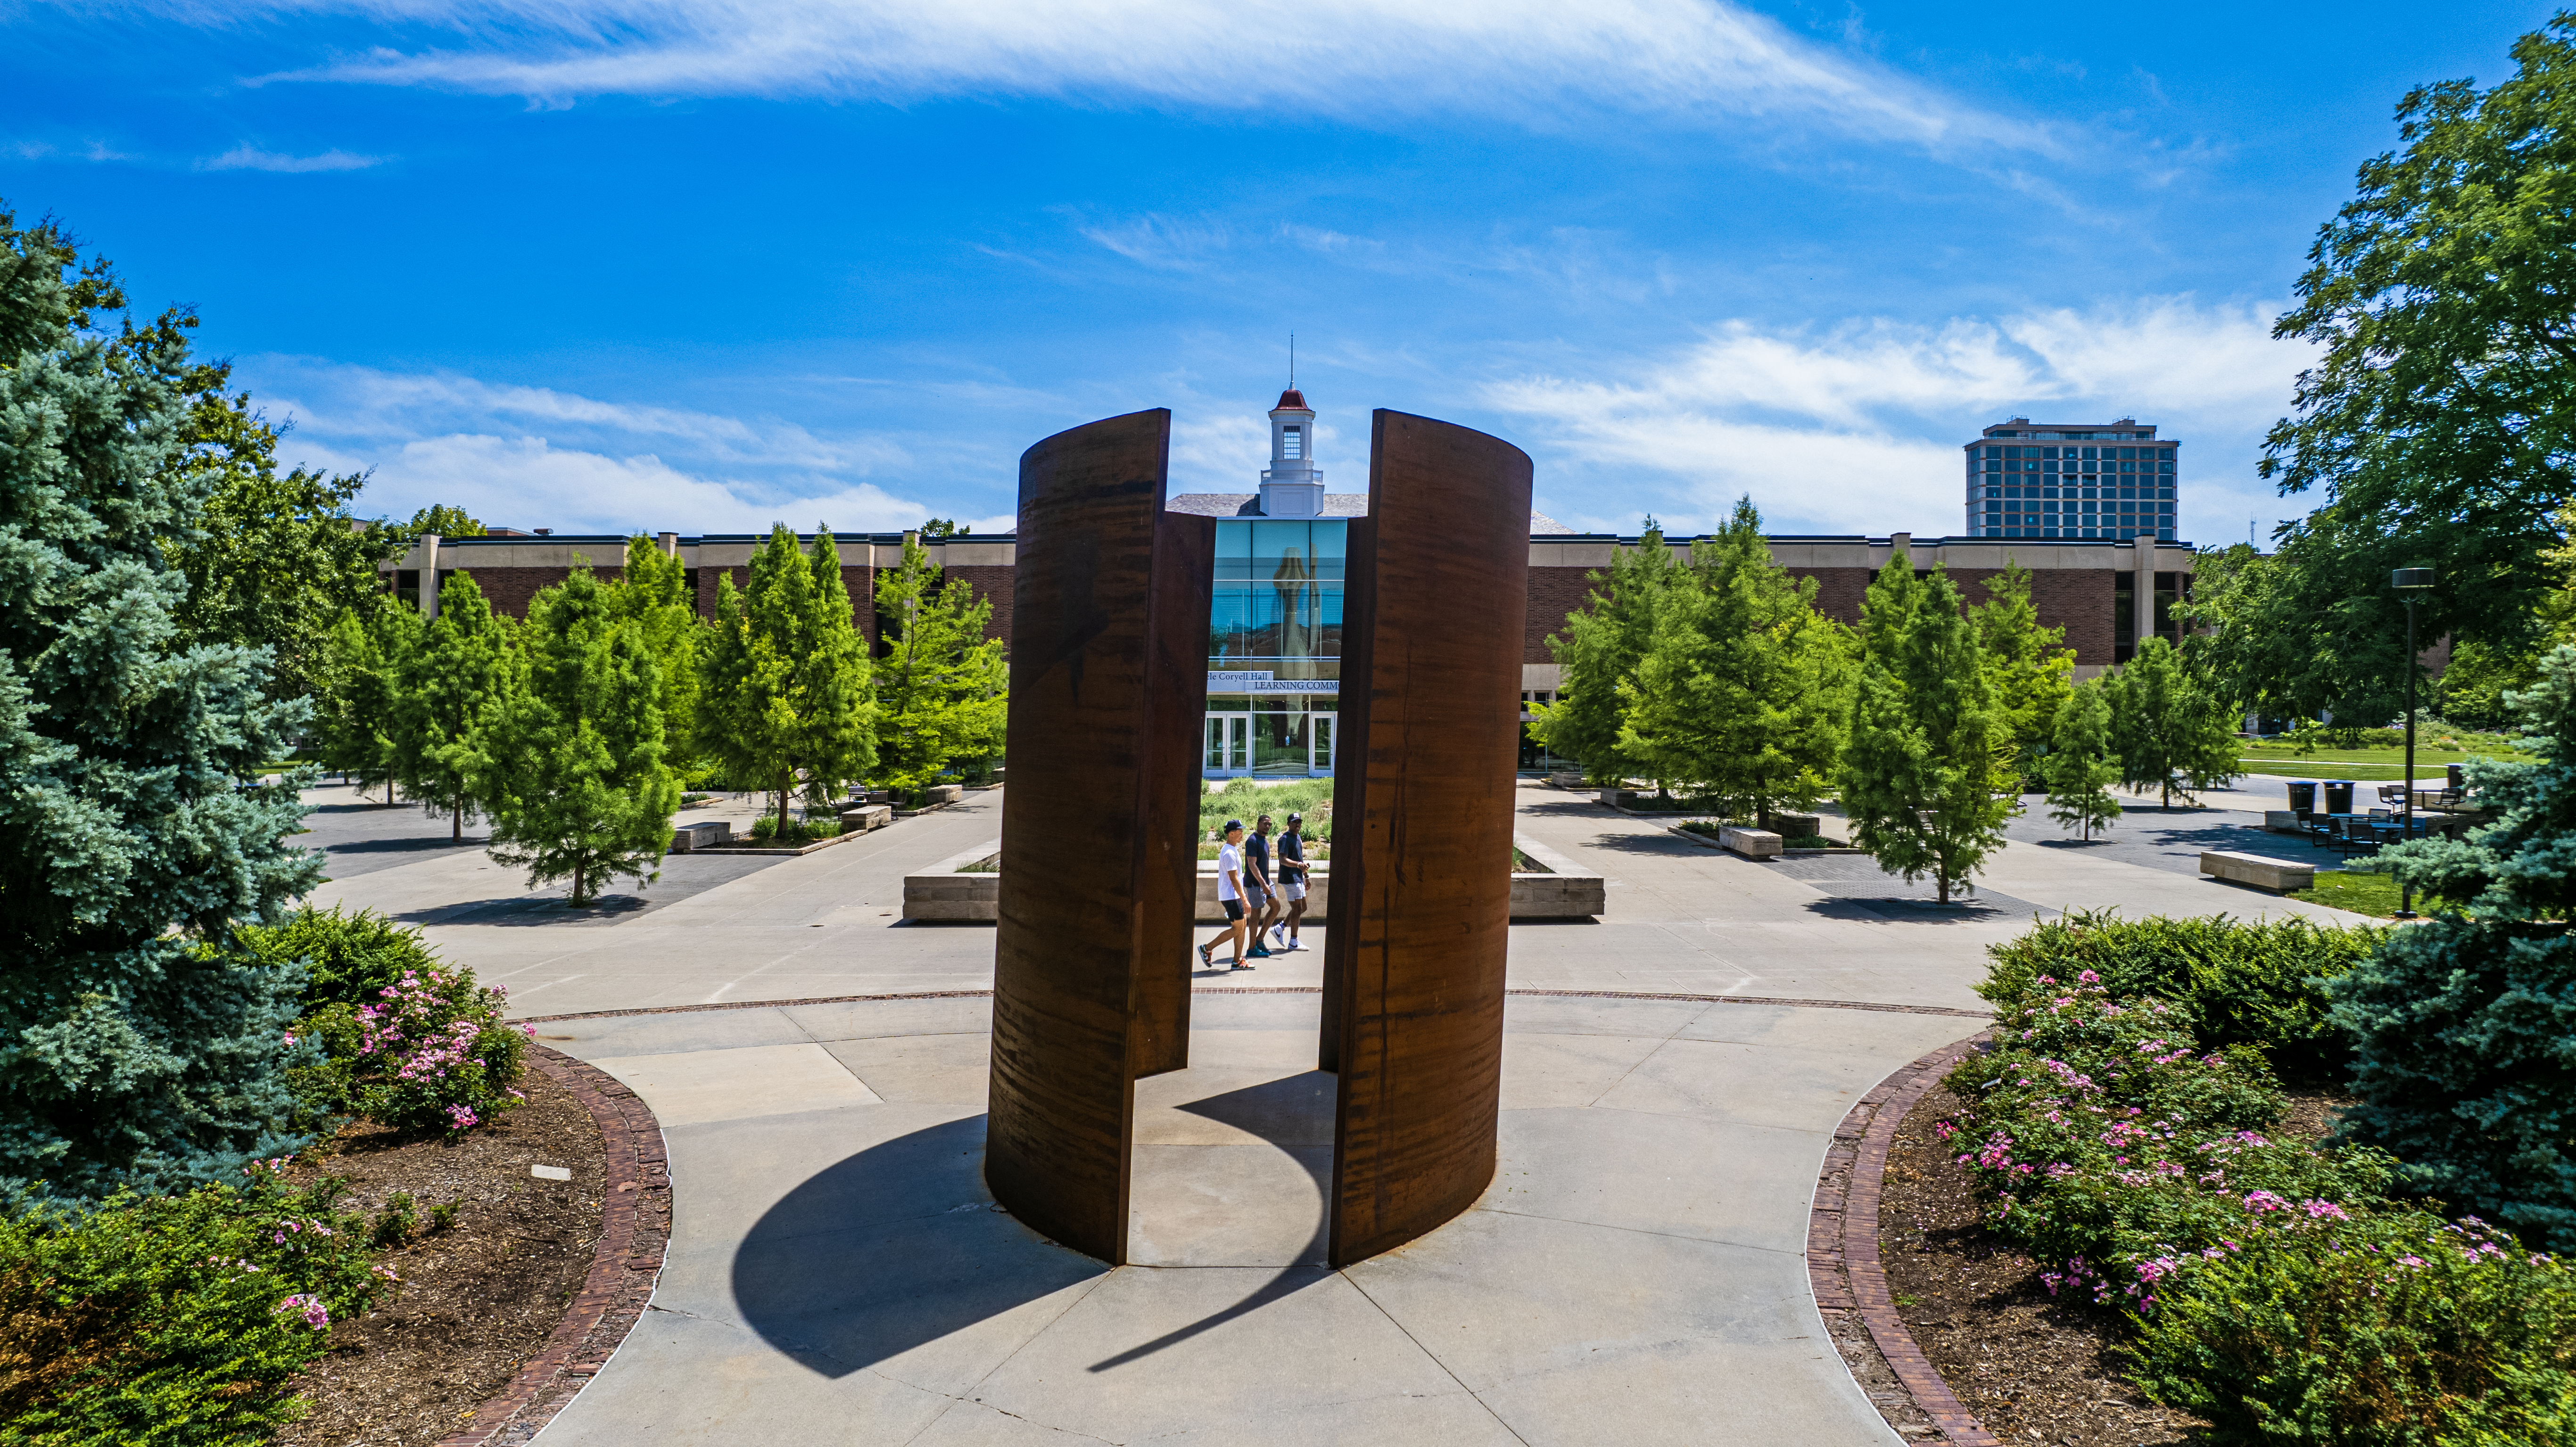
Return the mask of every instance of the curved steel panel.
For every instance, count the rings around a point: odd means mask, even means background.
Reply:
[[[1008,740],[985,1175],[995,1198],[1046,1236],[1113,1263],[1124,1261],[1134,1074],[1186,1062],[1188,877],[1195,866],[1195,772],[1204,689],[1209,562],[1178,566],[1202,528],[1167,525],[1163,511],[1170,413],[1162,408],[1094,422],[1037,443],[1021,459]]]
[[[1382,409],[1373,414],[1369,516],[1351,528],[1332,855],[1333,917],[1327,936],[1324,1067],[1339,1072],[1329,1260],[1340,1267],[1403,1244],[1469,1207],[1495,1170],[1520,686],[1520,634],[1491,622],[1524,617],[1532,463],[1519,449],[1481,432]]]

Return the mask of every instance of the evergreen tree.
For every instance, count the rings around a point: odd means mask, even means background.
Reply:
[[[1839,757],[1848,721],[1850,673],[1848,631],[1815,611],[1816,579],[1793,579],[1774,562],[1750,498],[1741,499],[1723,530],[1694,544],[1690,574],[1661,591],[1646,651],[1618,689],[1625,717],[1619,748],[1655,773],[1750,809],[1765,829],[1776,806],[1810,807],[1824,790]]]
[[[480,736],[499,694],[506,657],[507,618],[494,614],[469,573],[459,571],[440,588],[438,616],[427,625],[417,643],[392,669],[396,684],[388,751],[393,775],[402,788],[434,816],[443,813],[451,819],[451,841],[460,841],[466,815],[485,811],[484,788],[491,774]]]
[[[1001,641],[984,637],[993,605],[962,580],[943,581],[940,569],[916,543],[907,539],[899,567],[877,575],[874,603],[888,642],[887,655],[877,661],[876,777],[890,788],[917,789],[933,781],[955,759],[990,758],[1002,749],[1007,713],[1008,664]]]
[[[714,635],[702,666],[701,743],[732,779],[755,782],[775,795],[779,832],[789,832],[789,802],[800,784],[816,797],[836,795],[843,784],[861,778],[874,762],[875,743],[868,697],[870,664],[863,638],[855,626],[832,535],[820,530],[810,556],[799,556],[793,532],[780,523],[751,561],[749,586],[737,592],[729,575],[719,585]]]
[[[605,589],[611,615],[635,624],[642,644],[655,660],[663,691],[660,703],[666,723],[666,761],[685,774],[698,755],[695,733],[702,689],[701,664],[710,632],[698,615],[684,565],[676,554],[664,554],[652,539],[639,535],[629,538],[621,579]]]
[[[1622,751],[1620,743],[1626,712],[1619,686],[1630,679],[1651,643],[1656,615],[1665,594],[1682,580],[1683,568],[1675,560],[1658,524],[1649,516],[1638,547],[1617,550],[1609,574],[1591,573],[1592,590],[1583,608],[1567,617],[1564,634],[1548,636],[1548,646],[1561,670],[1557,701],[1534,707],[1531,734],[1553,753],[1579,762],[1594,781],[1612,786],[1635,774],[1652,772],[1649,764]]]
[[[529,868],[531,885],[570,879],[572,906],[587,906],[613,875],[651,881],[670,843],[681,787],[668,765],[657,667],[633,623],[613,616],[601,584],[585,569],[577,569],[562,583],[539,592],[510,652],[480,751],[489,772],[481,787],[493,820],[490,851],[496,862]]]
[[[0,1084],[0,1178],[71,1198],[237,1177],[245,1159],[296,1148],[287,1076],[301,967],[252,964],[236,942],[242,925],[282,921],[287,902],[318,881],[320,858],[287,843],[303,812],[294,782],[262,787],[259,773],[304,722],[306,705],[266,696],[267,654],[235,643],[186,643],[177,620],[188,586],[169,558],[198,528],[212,478],[186,464],[187,398],[200,375],[188,355],[186,313],[106,329],[98,315],[126,306],[114,275],[49,221],[23,229],[0,207],[0,597]]]
[[[2081,828],[2081,837],[2089,841],[2092,831],[2117,823],[2124,813],[2120,801],[2107,790],[2120,776],[2120,768],[2110,743],[2111,712],[2100,684],[2089,682],[2072,688],[2056,713],[2050,749],[2043,757],[2050,816],[2062,825]]]
[[[2003,825],[2020,807],[2004,790],[2012,785],[2012,743],[1956,588],[1938,567],[1925,579],[1916,579],[1909,554],[1900,548],[1870,585],[1863,603],[1859,678],[1841,779],[1843,803],[1858,844],[1909,882],[1929,873],[1943,903],[2004,840]]]
[[[390,805],[398,771],[395,738],[400,669],[419,641],[421,625],[417,612],[392,597],[376,596],[341,613],[326,639],[319,673],[326,683],[318,700],[317,756],[323,768],[347,775],[361,794],[383,785]]]
[[[2565,923],[2576,916],[2576,648],[2560,646],[2542,660],[2540,684],[2513,697],[2545,760],[2535,765],[2471,761],[2468,778],[2494,822],[2462,839],[2409,841],[2383,849],[2377,857],[2414,888],[2449,902],[2442,917],[2392,932],[2370,959],[2326,985],[2334,999],[2333,1019],[2355,1042],[2352,1089],[2359,1102],[2341,1115],[2346,1136],[2393,1152],[2405,1182],[2459,1210],[2501,1221],[2533,1244],[2558,1253],[2576,1249],[2576,1017],[2576,942]]]
[[[2202,685],[2170,642],[2160,637],[2144,641],[2127,664],[2106,679],[2113,746],[2119,757],[2122,785],[2136,791],[2157,790],[2168,810],[2176,793],[2192,804],[2191,790],[2225,785],[2242,767],[2232,711]]]
[[[2075,652],[2062,646],[2065,629],[2042,627],[2031,598],[2032,573],[2008,559],[2004,573],[1985,581],[1990,600],[1969,610],[1985,666],[2014,748],[2016,770],[2024,786],[2043,777],[2042,759],[2059,713],[2068,698]]]

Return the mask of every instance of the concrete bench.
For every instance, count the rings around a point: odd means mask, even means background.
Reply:
[[[894,811],[890,804],[872,803],[845,808],[839,812],[838,817],[845,833],[865,832],[888,825],[893,821]]]
[[[2204,851],[2200,857],[2200,872],[2227,882],[2242,884],[2276,893],[2287,893],[2313,888],[2315,869],[2313,865],[2288,862],[2253,854],[2228,851]]]
[[[721,846],[732,842],[732,826],[725,821],[700,821],[678,825],[668,852],[690,852],[697,849]]]
[[[1820,815],[1809,813],[1774,812],[1771,817],[1774,830],[1786,841],[1793,841],[1801,838],[1820,835],[1822,820]]]
[[[2267,832],[2282,834],[2303,834],[2306,830],[2306,823],[2296,811],[2280,810],[2267,810],[2264,814],[2263,829]]]
[[[1783,851],[1782,835],[1772,831],[1732,826],[1725,826],[1720,829],[1719,842],[1722,848],[1752,859],[1777,858]]]
[[[924,790],[925,802],[932,805],[954,803],[962,798],[963,788],[959,784],[931,785]]]

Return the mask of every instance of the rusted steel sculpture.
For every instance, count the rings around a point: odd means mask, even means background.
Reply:
[[[1525,617],[1532,463],[1520,450],[1485,433],[1382,409],[1373,413],[1369,516],[1350,525],[1332,847],[1332,914],[1326,942],[1321,1068],[1339,1072],[1328,1260],[1343,1267],[1411,1240],[1468,1208],[1492,1179],[1496,1157],[1520,685],[1520,637],[1490,620]]]
[[[1213,520],[1164,512],[1170,412],[1159,409],[1094,422],[1039,442],[1022,456],[1008,733],[1012,783],[1005,792],[985,1174],[995,1198],[1036,1231],[1113,1264],[1125,1261],[1134,1079],[1187,1064],[1190,930],[1196,866],[1196,794],[1211,592]]]

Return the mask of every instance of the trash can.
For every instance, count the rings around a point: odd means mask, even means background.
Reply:
[[[2446,765],[2446,787],[2456,795],[2465,792],[2465,777],[2463,765],[2458,764]]]
[[[2312,815],[2315,811],[2317,784],[2313,781],[2295,781],[2287,784],[2289,810],[2302,816]]]
[[[2349,781],[2329,781],[2324,784],[2325,805],[2324,812],[2333,815],[2348,815],[2353,813],[2353,800],[2354,784]]]

